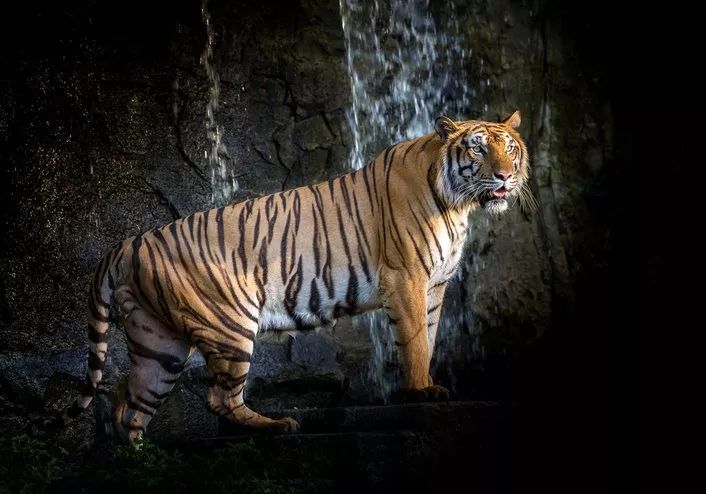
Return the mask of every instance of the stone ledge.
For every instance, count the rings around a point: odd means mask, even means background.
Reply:
[[[498,425],[506,423],[510,418],[515,405],[511,403],[499,402],[446,402],[375,406],[297,409],[263,412],[268,416],[275,418],[289,416],[300,422],[302,434],[336,433],[389,431],[409,431],[432,432],[438,431],[471,433],[495,430]],[[253,429],[245,429],[223,419],[219,423],[219,437],[230,436],[237,437],[241,435],[253,436]]]

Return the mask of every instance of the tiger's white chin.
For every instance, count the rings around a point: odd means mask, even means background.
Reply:
[[[494,215],[498,215],[504,213],[508,208],[508,204],[507,200],[503,199],[493,199],[489,200],[483,204],[484,209],[489,213]]]

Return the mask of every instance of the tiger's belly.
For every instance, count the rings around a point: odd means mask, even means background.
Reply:
[[[368,281],[363,277],[357,281],[353,295],[346,283],[339,286],[334,283],[333,298],[320,280],[309,280],[301,285],[309,287],[297,293],[296,300],[287,302],[285,290],[280,288],[266,287],[267,299],[260,312],[259,325],[259,330],[270,330],[291,332],[309,330],[319,327],[333,325],[338,318],[347,315],[354,315],[376,310],[381,307],[378,295],[378,285],[377,280]],[[341,277],[337,279],[346,279]]]

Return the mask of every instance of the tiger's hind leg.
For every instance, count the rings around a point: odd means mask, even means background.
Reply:
[[[244,401],[244,394],[254,342],[250,339],[242,336],[224,338],[212,330],[199,332],[192,335],[192,339],[206,359],[208,371],[214,382],[208,391],[208,401],[211,408],[215,413],[235,423],[255,428],[267,429],[277,432],[295,432],[299,429],[299,425],[294,419],[287,417],[275,420],[262,415],[249,408]],[[252,331],[253,338],[256,331]]]
[[[141,439],[149,423],[174,385],[183,369],[188,357],[190,346],[177,332],[166,325],[153,315],[135,305],[130,305],[125,324],[131,366],[124,400],[117,404],[114,414],[114,424],[120,438],[133,444]]]

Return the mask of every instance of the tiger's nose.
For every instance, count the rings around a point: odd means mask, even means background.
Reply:
[[[499,179],[503,181],[505,181],[512,177],[512,173],[507,173],[505,174],[494,172],[494,176]]]

